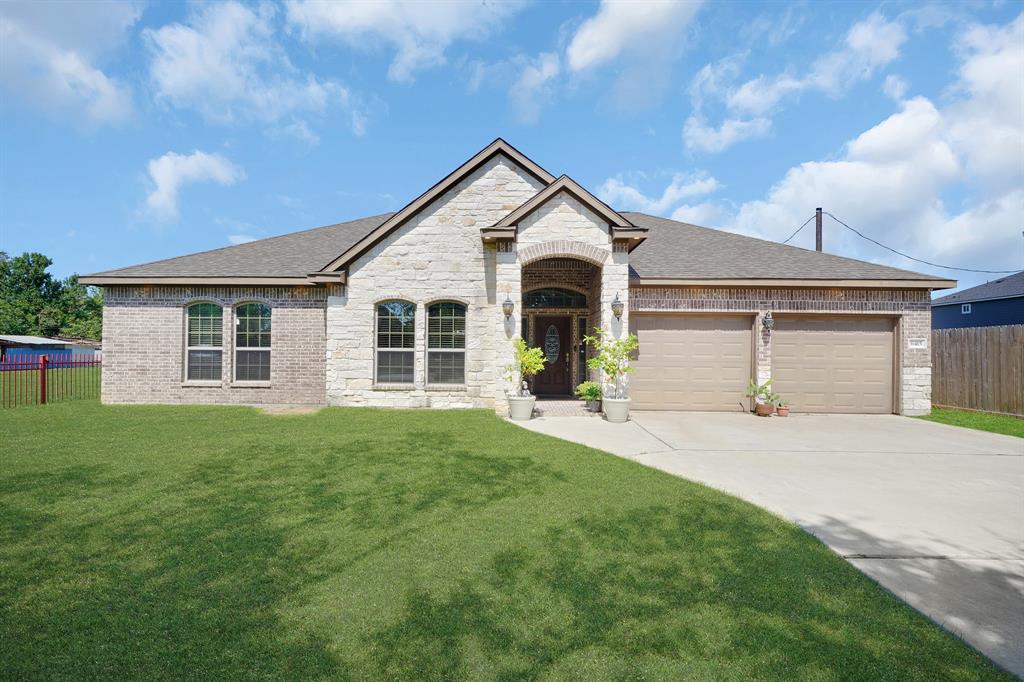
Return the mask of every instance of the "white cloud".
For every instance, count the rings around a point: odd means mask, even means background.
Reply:
[[[842,45],[819,58],[801,75],[791,69],[775,75],[760,75],[737,86],[731,84],[747,55],[741,53],[704,66],[691,81],[690,94],[694,112],[684,124],[683,139],[687,149],[708,152],[721,151],[742,140],[766,135],[771,127],[770,115],[787,96],[810,90],[822,92],[834,97],[839,96],[854,84],[872,77],[879,69],[898,58],[901,45],[906,39],[906,32],[899,22],[886,20],[881,14],[875,13],[866,19],[853,25],[846,34]],[[706,122],[702,109],[708,100],[720,100],[729,112],[718,126]],[[887,87],[896,88],[900,83],[892,80]]]
[[[771,123],[769,119],[761,117],[749,119],[738,119],[730,118],[725,120],[716,128],[709,126],[699,116],[691,116],[685,123],[683,131],[683,139],[686,149],[708,152],[719,152],[743,140],[766,135],[771,130]]]
[[[129,30],[139,18],[141,10],[136,3],[83,2],[61,4],[58,12],[54,11],[55,5],[44,3],[12,2],[0,3],[0,86],[23,97],[36,107],[52,115],[66,115],[93,125],[119,123],[129,119],[133,114],[132,93],[127,85],[103,72],[97,64],[123,42]]]
[[[580,71],[596,67],[609,62],[625,52],[648,52],[658,41],[668,41],[689,23],[701,5],[700,1],[678,2],[651,0],[643,2],[628,0],[602,0],[598,13],[584,22],[573,37],[566,52],[569,68],[574,71]]]
[[[510,89],[509,96],[517,110],[520,121],[524,123],[533,123],[539,118],[540,106],[538,99],[550,95],[552,80],[557,77],[560,72],[560,61],[558,55],[554,53],[541,53],[536,59],[529,62],[524,66],[518,78]]]
[[[356,97],[336,80],[323,80],[310,73],[303,73],[294,66],[275,37],[276,9],[271,5],[246,6],[233,1],[196,6],[186,23],[174,23],[144,33],[151,55],[150,74],[157,98],[177,107],[194,109],[210,120],[224,123],[239,120],[253,120],[269,124],[298,113],[323,114],[334,108],[351,113],[353,133],[362,134],[365,122]],[[306,122],[297,124],[311,133]]]
[[[246,234],[235,234],[227,236],[227,238],[230,243],[234,245],[237,245],[254,241],[256,241],[258,238],[254,236]]]
[[[171,152],[149,162],[147,168],[153,188],[146,198],[146,207],[161,219],[175,219],[178,214],[178,192],[185,185],[200,182],[214,182],[223,186],[231,185],[246,178],[244,172],[237,166],[219,154],[209,154],[198,150],[188,155]]]
[[[506,2],[451,2],[431,3],[414,0],[337,0],[333,2],[320,2],[313,0],[288,0],[287,5],[287,19],[307,40],[337,38],[355,47],[363,47],[381,43],[389,45],[397,51],[388,71],[389,79],[399,82],[411,82],[416,72],[446,63],[445,50],[457,40],[483,40],[497,30],[523,6],[522,2],[510,0]]]
[[[899,76],[894,74],[889,74],[886,78],[883,84],[883,92],[889,97],[897,101],[902,100],[907,92],[909,86],[905,80]]]
[[[709,194],[719,189],[720,185],[716,179],[703,173],[688,175],[676,173],[660,197],[649,197],[634,187],[627,184],[621,176],[607,179],[599,188],[597,194],[604,201],[619,210],[633,210],[656,214],[664,214],[684,200]]]
[[[283,131],[287,134],[292,136],[302,141],[311,146],[315,146],[319,144],[320,140],[319,136],[312,131],[304,120],[298,119],[284,127]]]
[[[899,110],[848,142],[837,160],[804,162],[788,170],[763,198],[732,206],[726,202],[671,205],[643,197],[662,214],[697,223],[718,213],[712,224],[729,230],[775,240],[784,239],[820,205],[859,230],[896,249],[936,263],[995,270],[1021,269],[1020,218],[1024,213],[1024,87],[1024,18],[1023,14],[1005,26],[973,26],[956,39],[961,61],[954,99],[942,107],[921,96],[901,102]],[[910,261],[865,241],[830,220],[826,223],[825,246],[827,251],[960,279],[964,286],[983,281],[985,276],[941,270]],[[967,197],[951,207],[944,199],[952,190]],[[808,246],[812,236],[805,230],[793,243]],[[628,197],[633,187],[615,188],[619,196]]]

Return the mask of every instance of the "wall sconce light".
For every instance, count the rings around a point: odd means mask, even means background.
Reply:
[[[619,295],[617,291],[614,301],[613,300],[611,307],[613,314],[617,320],[621,320],[624,310],[624,306],[623,302],[619,299]]]
[[[771,332],[774,327],[774,319],[772,315],[771,310],[765,313],[762,319],[762,324],[765,330]]]
[[[508,294],[506,294],[506,298],[502,305],[502,310],[505,316],[506,320],[509,320],[514,311],[514,303],[510,298]]]

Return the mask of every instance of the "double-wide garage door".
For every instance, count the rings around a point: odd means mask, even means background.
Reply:
[[[640,344],[634,372],[630,379],[630,393],[633,408],[639,410],[671,410],[744,411],[749,403],[743,396],[752,372],[752,334],[753,316],[652,315],[633,315],[630,328],[637,334]]]
[[[891,413],[893,406],[893,318],[827,317],[777,317],[772,338],[772,365],[773,389],[789,401],[794,412],[862,413]]]
[[[771,338],[773,389],[782,395],[796,412],[891,413],[893,405],[893,319],[885,318],[827,316],[789,317],[778,315]],[[743,394],[752,375],[752,338],[753,316],[679,315],[633,314],[630,327],[639,337],[640,347],[629,386],[635,410],[676,410],[743,411],[750,406]]]

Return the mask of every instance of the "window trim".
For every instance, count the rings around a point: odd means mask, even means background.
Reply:
[[[184,329],[183,350],[183,371],[182,384],[186,386],[222,386],[224,377],[223,367],[224,361],[224,349],[223,326],[225,306],[219,302],[207,299],[189,301],[183,307],[183,323]],[[191,309],[200,305],[211,305],[216,307],[220,310],[221,326],[221,346],[204,345],[192,346],[189,342],[190,330],[189,326]],[[220,377],[216,379],[190,379],[189,374],[189,359],[191,351],[202,351],[200,350],[217,351],[220,355]]]
[[[972,314],[972,307],[971,303],[962,303],[961,306],[961,314]]]
[[[246,300],[236,303],[232,308],[233,325],[232,342],[232,385],[251,387],[271,386],[271,378],[266,379],[248,380],[238,378],[238,351],[266,351],[269,357],[268,365],[271,369],[272,378],[274,337],[273,330],[273,306],[268,302],[256,300]],[[270,346],[262,347],[239,346],[237,342],[238,328],[238,309],[247,305],[258,305],[266,307],[270,311],[271,328],[270,332],[271,340]]]
[[[468,357],[468,347],[470,307],[467,302],[454,298],[442,298],[429,301],[424,306],[425,313],[424,338],[424,385],[429,390],[457,390],[466,387],[466,364]],[[430,338],[430,307],[445,303],[457,304],[463,308],[464,329],[463,340],[463,347],[459,349],[450,349],[440,348],[431,350],[429,344]],[[450,352],[463,353],[463,374],[461,382],[455,383],[433,382],[429,381],[430,371],[430,352]]]
[[[398,297],[379,299],[373,303],[373,373],[372,380],[374,389],[385,390],[414,390],[416,386],[416,373],[415,368],[416,358],[417,328],[416,328],[419,304],[411,300]],[[413,338],[413,348],[383,348],[379,346],[379,334],[380,306],[389,303],[401,303],[411,305],[413,312],[412,330]],[[379,380],[379,353],[383,352],[409,352],[413,360],[413,368],[412,377],[409,382],[383,382]]]

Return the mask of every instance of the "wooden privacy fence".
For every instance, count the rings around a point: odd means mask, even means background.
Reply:
[[[101,359],[97,356],[82,355],[60,356],[52,360],[47,355],[18,360],[17,356],[0,361],[0,407],[9,408],[27,405],[34,405],[76,399],[96,399],[100,398],[101,376]]]
[[[996,413],[1024,416],[1024,324],[986,327],[942,329],[932,331],[932,403],[938,406],[953,407]]]

